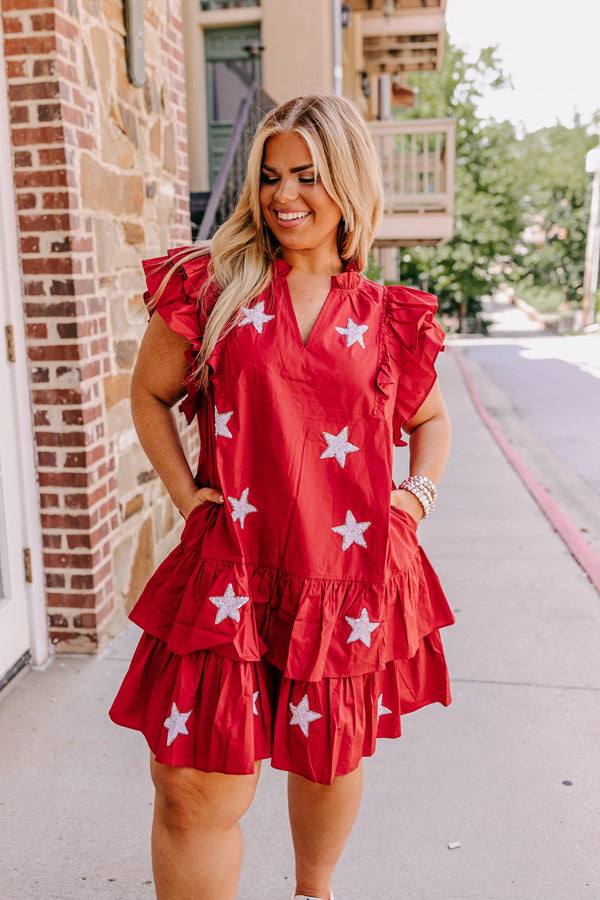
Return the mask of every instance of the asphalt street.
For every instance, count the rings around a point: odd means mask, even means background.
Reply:
[[[500,300],[488,300],[486,314],[493,322],[488,338],[468,337],[454,339],[453,346],[461,355],[486,408],[544,488],[552,495],[600,557],[600,376],[600,333],[558,336],[548,335],[522,312],[503,300],[500,294]]]
[[[488,304],[488,312],[494,320],[489,338],[462,344],[465,353],[482,367],[510,399],[515,412],[541,441],[580,476],[600,498],[600,346],[600,334],[552,336],[532,329],[532,322],[501,302]],[[516,330],[519,323],[522,331]]]

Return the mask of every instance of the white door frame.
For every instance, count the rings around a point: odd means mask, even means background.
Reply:
[[[19,449],[19,479],[18,492],[21,511],[23,548],[30,548],[32,582],[25,585],[29,619],[31,663],[41,665],[47,658],[49,651],[45,593],[40,508],[36,473],[32,415],[22,297],[20,256],[19,252],[13,172],[12,150],[3,47],[3,32],[0,24],[0,278],[7,305],[7,318],[13,328],[16,361],[10,364],[10,389],[13,397],[14,413],[13,426],[16,444]],[[0,352],[6,354],[5,335],[0,333]],[[23,562],[19,559],[20,573],[24,576]]]

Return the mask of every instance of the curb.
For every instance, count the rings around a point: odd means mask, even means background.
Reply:
[[[542,313],[534,307],[515,295],[510,300],[513,306],[525,313],[529,319],[541,325],[544,331],[549,334],[563,334],[572,332],[581,333],[582,329],[581,324],[583,314],[581,310],[576,310],[566,313]],[[579,319],[579,326],[575,326]]]
[[[456,361],[469,394],[480,417],[511,465],[571,554],[583,570],[596,590],[600,595],[600,559],[581,535],[578,529],[564,513],[553,499],[537,480],[525,462],[506,439],[487,411],[459,353],[451,349],[450,354]]]

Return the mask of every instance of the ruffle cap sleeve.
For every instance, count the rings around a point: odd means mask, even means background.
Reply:
[[[150,314],[157,311],[161,317],[174,332],[183,336],[192,344],[196,352],[200,351],[206,315],[202,313],[198,300],[202,286],[208,276],[208,268],[210,257],[206,255],[181,264],[177,263],[194,248],[184,247],[170,250],[166,256],[141,261],[148,286],[143,298],[146,305],[152,301],[163,280],[169,272],[173,273]]]
[[[394,285],[385,288],[384,303],[384,318],[381,336],[380,361],[377,378],[377,384],[383,402],[395,395],[393,414],[393,441],[398,446],[406,445],[402,437],[402,426],[414,416],[427,397],[436,379],[434,364],[439,352],[443,349],[444,331],[434,318],[438,306],[436,296],[414,289]]]
[[[211,296],[200,302],[201,290],[209,274],[208,270],[210,258],[207,254],[182,263],[178,262],[192,251],[192,246],[169,250],[166,256],[141,261],[148,286],[143,298],[147,305],[151,302],[167,274],[172,271],[171,277],[150,312],[150,317],[156,311],[171,330],[187,339],[191,345],[191,349],[185,354],[191,369],[201,348],[204,330],[208,313],[216,298]],[[190,423],[198,410],[199,392],[197,382],[190,373],[185,380],[187,395],[179,407]]]

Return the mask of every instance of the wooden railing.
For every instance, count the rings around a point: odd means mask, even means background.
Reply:
[[[377,148],[383,173],[385,198],[384,203],[385,213],[392,214],[413,211],[436,211],[453,212],[455,140],[456,121],[452,119],[414,119],[399,121],[372,121],[368,123]]]
[[[215,184],[212,190],[195,240],[207,240],[233,211],[244,183],[248,156],[253,136],[260,121],[269,110],[275,107],[275,103],[254,81],[246,97],[242,102],[222,162]]]

